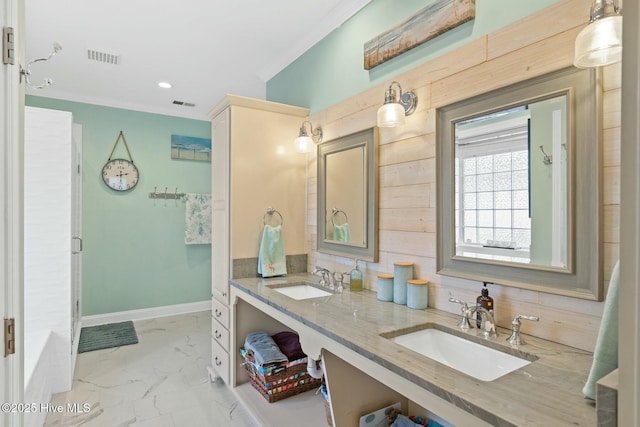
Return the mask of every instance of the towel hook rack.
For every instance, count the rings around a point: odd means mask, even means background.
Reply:
[[[268,207],[263,217],[263,224],[266,225],[267,223],[267,218],[273,216],[273,214],[277,214],[279,216],[280,220],[281,227],[284,223],[283,217],[280,212],[279,212],[271,207]]]
[[[178,187],[175,188],[175,192],[173,193],[168,193],[168,187],[165,187],[165,188],[164,192],[157,192],[157,186],[154,186],[154,188],[153,192],[149,193],[148,196],[151,199],[166,199],[164,200],[171,199],[180,199],[184,197],[186,193],[178,193]]]
[[[348,217],[346,213],[342,210],[340,210],[335,207],[332,210],[331,222],[334,226],[336,225],[335,220],[335,219],[338,214],[343,214],[345,218],[345,220],[343,223],[343,224],[348,223]]]
[[[543,154],[543,163],[546,165],[550,165],[553,163],[552,158],[552,156],[547,155],[545,151],[544,150],[543,145],[540,145],[539,147]]]

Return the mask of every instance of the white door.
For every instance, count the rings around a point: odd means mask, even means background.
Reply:
[[[14,53],[14,64],[5,64],[4,57],[0,67],[0,297],[0,315],[4,318],[15,318],[15,354],[4,357],[4,344],[0,358],[0,403],[21,402],[23,394],[22,363],[22,259],[23,255],[22,240],[22,196],[21,192],[22,180],[22,130],[23,126],[22,111],[24,104],[24,94],[19,83],[19,63],[23,63],[23,54],[21,24],[23,17],[23,2],[16,0],[0,0],[0,26],[4,28],[13,27]],[[11,427],[21,425],[22,415],[4,412],[0,412],[0,425]],[[4,333],[0,331],[0,336],[4,339]]]

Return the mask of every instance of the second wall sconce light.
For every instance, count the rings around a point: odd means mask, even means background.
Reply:
[[[400,85],[397,81],[393,81],[385,93],[385,100],[384,105],[379,108],[377,112],[377,125],[380,127],[394,127],[405,123],[405,116],[412,114],[416,109],[418,98],[414,91],[410,91],[403,93]],[[396,92],[393,88],[394,84],[398,86],[399,98],[396,98]]]
[[[574,66],[581,68],[589,68],[602,66],[612,64],[621,60],[622,52],[622,16],[620,13],[620,9],[615,0],[594,0],[591,6],[589,23],[577,36],[575,42],[575,49]]]
[[[317,144],[321,142],[323,137],[322,128],[319,126],[314,129],[312,125],[309,121],[304,121],[301,126],[299,135],[294,141],[297,151],[301,153],[310,153],[314,143]],[[305,125],[309,124],[308,125],[308,132]]]

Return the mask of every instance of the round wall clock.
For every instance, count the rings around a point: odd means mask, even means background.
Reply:
[[[119,191],[128,191],[135,187],[138,182],[139,176],[139,171],[132,161],[124,159],[114,159],[107,162],[102,169],[102,177],[105,184],[114,190]]]
[[[117,191],[127,191],[132,189],[137,185],[139,178],[139,172],[136,166],[135,166],[125,138],[122,131],[120,131],[108,160],[102,169],[102,178],[105,184],[110,188]],[[121,138],[122,138],[126,149],[129,156],[129,160],[123,159],[112,159],[113,154]]]

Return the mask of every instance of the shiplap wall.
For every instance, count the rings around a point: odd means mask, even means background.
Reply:
[[[415,276],[430,281],[429,306],[455,313],[459,311],[458,306],[448,302],[449,295],[472,302],[480,293],[482,283],[436,275],[436,232],[435,113],[437,107],[572,65],[575,36],[588,23],[590,0],[565,0],[396,77],[405,90],[414,89],[419,97],[418,108],[403,127],[380,130],[379,170],[379,262],[361,264],[365,273],[365,287],[375,290],[377,273],[393,273],[393,262],[404,261],[414,262]],[[525,322],[522,332],[590,351],[593,350],[602,315],[603,303],[495,285],[489,285],[495,303],[498,326],[508,327],[515,313],[540,316],[540,322]],[[604,284],[606,288],[619,251],[620,105],[621,68],[618,64],[603,68],[603,178]],[[383,101],[384,91],[390,82],[386,82],[309,117],[313,124],[322,126],[325,142],[376,125],[376,111]],[[317,265],[340,271],[350,271],[354,260],[316,252],[317,162],[313,153],[307,161],[307,240],[310,268]]]

